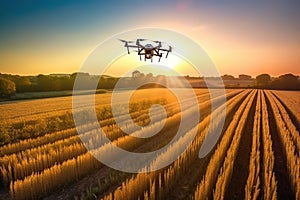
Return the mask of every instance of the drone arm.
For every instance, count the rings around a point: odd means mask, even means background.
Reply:
[[[137,38],[136,43],[138,50],[140,48],[144,49],[145,48],[141,43],[140,45],[140,41],[144,41],[146,39],[138,39]]]
[[[158,41],[158,44],[157,48],[158,48],[162,47],[161,43],[162,42]]]
[[[170,51],[171,53],[172,50],[171,45],[169,49],[160,49],[158,50],[165,51],[167,52],[166,57],[166,59]]]
[[[159,61],[157,62],[160,62],[162,55],[162,53],[160,53],[159,56]]]
[[[136,44],[138,45],[129,45],[134,42],[132,41],[128,41],[120,39],[117,39],[120,41],[124,43],[125,43],[124,46],[125,48],[126,46],[128,54],[130,54],[130,52],[129,48],[138,48],[139,50],[139,48],[141,45],[140,46],[138,41],[136,41]]]
[[[154,48],[154,50],[157,56],[159,56],[160,55],[159,50],[159,49]]]
[[[138,46],[132,45],[128,45],[126,42],[125,47],[127,47],[128,54],[130,54],[129,48],[138,48]]]
[[[161,51],[166,51],[170,52],[170,50],[168,49],[158,49]]]
[[[127,48],[128,54],[130,54],[129,47],[126,42],[125,45]]]
[[[126,45],[126,47],[134,48],[138,48],[138,46],[132,45]]]
[[[138,50],[138,54],[140,57],[140,61],[141,59],[141,55],[145,55],[145,53],[140,53],[143,51],[143,47],[142,49]]]
[[[168,50],[165,58],[167,58],[167,57],[169,53],[169,52]]]

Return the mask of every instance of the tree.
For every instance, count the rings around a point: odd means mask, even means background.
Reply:
[[[59,91],[60,89],[60,81],[58,77],[54,77],[47,75],[43,75],[41,74],[37,76],[37,87],[38,91]]]
[[[74,84],[76,79],[76,88],[73,89],[77,89],[82,90],[89,89],[94,89],[96,87],[97,83],[97,79],[93,79],[93,77],[88,74],[90,73],[77,72],[72,74],[71,74],[70,78]]]
[[[263,87],[264,87],[268,86],[271,80],[271,78],[269,74],[261,74],[257,76],[256,77],[256,86]]]
[[[16,75],[18,76],[13,76],[11,80],[16,84],[16,91],[19,92],[23,92],[28,91],[31,85],[31,82],[28,77],[24,77],[20,76]]]
[[[149,73],[145,76],[150,79],[153,78],[153,74],[151,73]]]
[[[300,81],[298,79],[299,77],[290,73],[289,74],[285,74],[280,76],[276,80],[272,82],[272,88],[277,89],[300,89]]]
[[[234,80],[235,79],[234,76],[226,74],[222,76],[222,79],[225,80]]]
[[[11,97],[14,93],[15,95],[16,90],[16,86],[14,82],[7,79],[1,78],[0,79],[0,96],[3,97]]]
[[[286,74],[279,76],[279,80],[283,82],[283,83],[290,84],[297,84],[298,80],[298,76],[292,75],[294,74],[288,73],[290,74]]]
[[[239,79],[246,80],[250,80],[252,77],[249,75],[244,74],[240,74],[239,77]]]

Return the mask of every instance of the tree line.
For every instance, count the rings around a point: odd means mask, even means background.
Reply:
[[[48,75],[26,76],[3,74],[0,73],[0,98],[5,98],[13,96],[15,93],[32,92],[60,91],[65,90],[73,90],[73,88],[75,81],[80,81],[80,87],[76,87],[79,89],[84,90],[97,88],[98,89],[113,89],[116,83],[121,79],[117,77],[103,76],[91,75],[87,73],[77,72],[77,73],[61,75]],[[300,90],[300,81],[299,76],[288,73],[275,78],[270,76],[269,74],[261,74],[255,77],[254,82],[255,80],[254,88],[269,89],[297,90]],[[149,79],[161,78],[161,75],[154,77],[151,73],[146,75],[137,71],[132,72],[132,77],[122,80],[123,87],[131,87],[134,83]],[[221,77],[227,79],[231,77],[234,79],[234,77],[229,75],[225,75]],[[251,78],[250,76],[247,76],[248,79]],[[246,77],[246,74],[241,77]]]
[[[113,89],[119,78],[106,76],[103,77],[90,75],[87,73],[72,73],[74,74],[60,76],[54,75],[42,75],[42,74],[35,76],[25,76],[5,74],[0,74],[0,97],[12,97],[15,93],[34,92],[60,91],[67,90],[73,90],[73,88],[75,81],[80,81],[80,87],[77,87],[77,89],[85,90],[90,89],[94,89],[96,84],[97,89],[103,88],[101,89]]]
[[[261,74],[257,76],[256,77],[255,82],[255,86],[256,88],[265,89],[271,89],[290,90],[300,90],[300,81],[299,76],[294,75],[290,73],[289,74],[285,74],[280,76],[276,78],[272,78],[269,74]]]

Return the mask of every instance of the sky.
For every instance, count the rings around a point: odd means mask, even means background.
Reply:
[[[115,34],[128,30],[144,27],[155,27],[171,29],[187,36],[198,43],[204,49],[215,64],[221,74],[248,74],[254,76],[263,73],[268,73],[274,76],[289,73],[300,75],[300,62],[299,58],[300,52],[300,0],[289,0],[283,1],[279,0],[245,1],[231,0],[225,1],[217,0],[213,1],[205,0],[184,0],[120,1],[115,0],[107,1],[93,0],[89,1],[69,0],[27,0],[22,1],[10,0],[2,0],[0,10],[0,73],[27,75],[58,73],[72,73],[79,70],[85,60],[98,44]],[[124,71],[118,70],[118,66],[113,66],[112,75],[121,76]],[[180,70],[182,63],[178,61],[176,69]],[[185,75],[194,72],[183,69]],[[170,64],[174,67],[175,57]],[[130,65],[130,61],[125,64]]]

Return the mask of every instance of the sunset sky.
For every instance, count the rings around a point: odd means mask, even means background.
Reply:
[[[300,75],[300,0],[288,0],[250,1],[246,2],[234,0],[224,1],[219,0],[213,1],[180,0],[174,1],[140,1],[78,1],[45,0],[19,1],[1,0],[0,13],[0,73],[27,74],[71,73],[79,70],[81,65],[92,50],[100,43],[112,35],[127,30],[143,27],[158,27],[172,29],[191,38],[204,48],[216,65],[221,74],[228,74],[237,75],[243,73],[255,76],[261,73],[268,73],[274,76],[286,73],[292,73]],[[114,70],[113,75],[119,76],[118,70]]]

